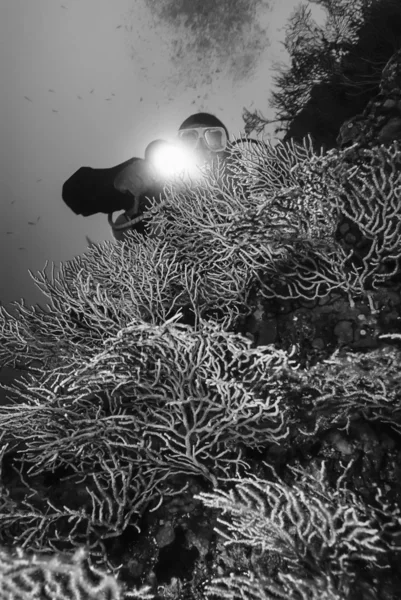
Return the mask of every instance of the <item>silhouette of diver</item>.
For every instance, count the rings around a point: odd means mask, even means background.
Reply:
[[[86,217],[99,213],[107,214],[113,235],[116,239],[123,240],[126,229],[134,229],[145,236],[149,233],[147,224],[139,218],[149,206],[149,198],[161,198],[165,181],[154,164],[154,158],[158,150],[164,145],[168,148],[168,142],[157,140],[150,143],[145,151],[145,158],[132,158],[111,168],[99,169],[88,167],[81,167],[63,184],[62,197],[67,206],[76,214]],[[182,148],[189,152],[197,166],[203,166],[217,158],[224,161],[228,155],[227,149],[229,141],[229,135],[226,126],[216,117],[209,113],[196,113],[187,118],[179,127],[177,139]],[[113,212],[124,210],[114,223],[112,217]]]

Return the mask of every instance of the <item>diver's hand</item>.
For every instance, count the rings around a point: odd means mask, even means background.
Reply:
[[[116,190],[125,194],[130,194],[136,198],[138,198],[151,188],[153,183],[153,174],[147,162],[143,159],[139,159],[128,165],[117,174],[114,180],[114,186]]]

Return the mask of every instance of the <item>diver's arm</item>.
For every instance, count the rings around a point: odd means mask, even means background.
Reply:
[[[135,163],[142,160],[138,158],[132,158],[116,166],[105,169],[97,169],[89,167],[82,167],[75,172],[64,184],[62,188],[62,198],[67,205],[74,213],[85,217],[100,213],[108,214],[120,210],[129,210],[132,205],[133,199],[132,195],[125,193],[115,187],[114,183],[117,177],[129,167],[132,168]]]

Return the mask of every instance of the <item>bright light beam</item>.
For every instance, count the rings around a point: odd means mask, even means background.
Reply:
[[[200,176],[199,168],[196,163],[195,158],[188,151],[177,145],[171,144],[167,144],[156,149],[152,158],[152,163],[158,174],[164,179],[172,179],[176,177],[182,177],[189,176],[192,178],[196,178]]]

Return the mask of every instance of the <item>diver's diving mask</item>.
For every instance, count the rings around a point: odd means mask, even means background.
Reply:
[[[196,127],[192,128],[184,129],[178,132],[178,138],[190,149],[195,149],[200,138],[203,139],[208,149],[214,152],[220,152],[225,150],[227,146],[227,135],[225,129],[222,127]]]

